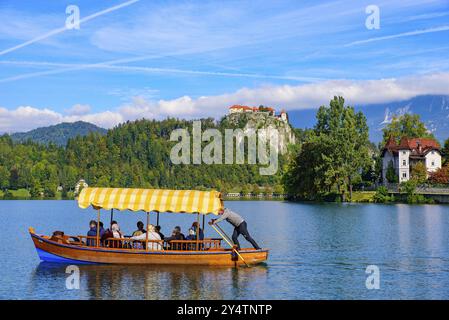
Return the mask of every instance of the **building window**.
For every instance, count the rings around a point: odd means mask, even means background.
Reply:
[[[406,166],[406,160],[403,160],[402,165],[405,166]]]
[[[434,155],[434,151],[431,151],[431,154]]]
[[[432,160],[431,166],[435,166],[435,162],[433,161]]]
[[[402,155],[406,155],[406,151],[401,152],[404,154]]]
[[[407,173],[405,172],[403,172],[402,175],[403,178],[407,178]]]

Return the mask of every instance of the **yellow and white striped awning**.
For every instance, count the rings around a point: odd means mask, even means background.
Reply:
[[[223,208],[221,193],[213,191],[175,190],[153,189],[112,188],[84,188],[81,192],[78,198],[79,207],[85,209],[91,205],[95,208],[126,210],[152,212],[150,211],[167,212],[194,213],[208,214],[212,213],[217,215],[219,210]]]

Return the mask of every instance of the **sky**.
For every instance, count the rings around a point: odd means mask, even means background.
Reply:
[[[355,1],[242,1],[122,0],[102,1],[82,0],[60,1],[44,0],[22,1],[0,0],[0,126],[0,133],[23,131],[57,123],[84,120],[108,129],[124,121],[142,118],[162,119],[168,116],[180,118],[221,117],[232,104],[267,105],[280,110],[312,109],[326,103],[335,95],[343,95],[349,104],[382,103],[407,99],[422,94],[449,94],[449,0]],[[67,28],[66,20],[73,21],[69,6],[76,6],[80,14],[79,28]],[[379,8],[379,28],[373,28],[372,11],[370,5]]]

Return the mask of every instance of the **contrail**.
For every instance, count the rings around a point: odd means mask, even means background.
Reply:
[[[364,40],[356,41],[343,45],[346,47],[363,44],[378,41],[392,39],[396,38],[412,36],[417,35],[429,33],[440,32],[449,30],[449,26],[439,26],[441,27],[427,28],[429,29],[418,30],[391,35],[387,36],[377,37]]]
[[[306,77],[288,76],[244,73],[219,72],[213,71],[187,70],[183,69],[130,66],[116,65],[122,63],[143,60],[145,57],[138,57],[136,58],[131,58],[91,64],[74,64],[45,62],[23,61],[0,61],[0,64],[12,64],[34,66],[61,67],[61,69],[42,71],[31,73],[0,79],[0,83],[13,81],[31,78],[39,76],[57,74],[73,71],[96,68],[117,71],[133,72],[156,73],[169,73],[182,74],[201,75],[212,76],[233,77],[256,78],[268,79],[289,80],[305,82],[313,82],[327,80],[320,78]]]
[[[10,48],[0,51],[0,56],[1,56],[32,44],[50,37],[64,32],[68,30],[65,26],[60,28],[55,29],[28,41]],[[80,24],[91,20],[102,15],[112,12],[140,1],[141,0],[131,0],[118,5],[117,5],[95,13],[79,20]]]

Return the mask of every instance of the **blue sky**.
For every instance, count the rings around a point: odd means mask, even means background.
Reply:
[[[40,1],[17,1],[1,0],[0,6],[0,132],[20,131],[63,121],[87,120],[108,128],[127,119],[145,118],[220,116],[231,103],[272,105],[277,108],[296,109],[315,108],[329,100],[334,94],[343,94],[350,103],[375,103],[406,99],[419,94],[449,94],[449,1],[181,1],[138,1],[80,24],[80,30],[67,30],[16,49],[12,48],[56,29],[64,27],[67,5],[78,5],[82,18],[128,1]],[[366,29],[365,22],[368,16],[365,10],[368,5],[377,5],[380,10],[380,29]]]

